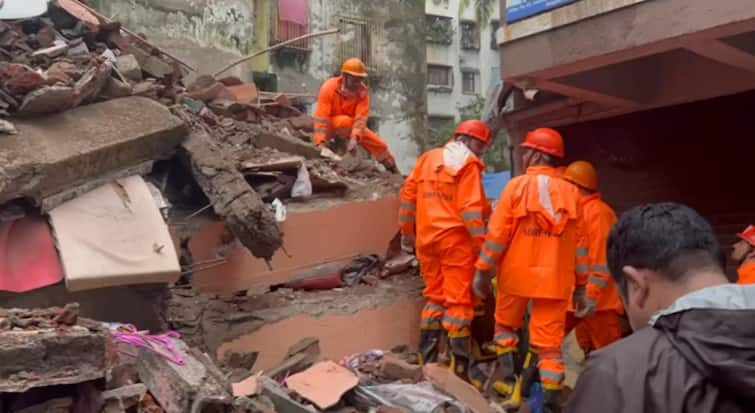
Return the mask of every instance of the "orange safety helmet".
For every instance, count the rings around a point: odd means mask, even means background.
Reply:
[[[577,185],[592,191],[598,191],[598,178],[597,173],[594,167],[591,163],[584,161],[575,161],[567,167],[563,175],[564,179]]]
[[[750,225],[742,232],[737,234],[739,238],[747,242],[752,246],[755,247],[755,227],[754,225]]]
[[[487,145],[490,145],[491,136],[490,138],[491,133],[489,128],[486,123],[480,120],[472,119],[474,120],[465,120],[458,125],[454,132],[454,137],[461,135],[469,136],[478,140]]]
[[[520,145],[523,147],[534,149],[547,154],[552,155],[560,159],[564,158],[564,149],[563,138],[558,131],[548,128],[539,128],[529,132],[526,136],[525,141]]]
[[[341,74],[348,74],[354,76],[363,78],[367,76],[365,65],[360,58],[350,58],[345,61],[342,65]]]

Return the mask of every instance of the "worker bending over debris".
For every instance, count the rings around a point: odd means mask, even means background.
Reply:
[[[402,236],[402,244],[410,247],[414,244],[425,286],[423,294],[427,302],[421,314],[420,349],[420,363],[436,362],[438,355],[438,346],[445,332],[448,336],[452,370],[460,377],[481,388],[484,379],[471,356],[471,324],[474,316],[473,297],[471,290],[475,262],[485,235],[485,222],[490,214],[490,208],[484,192],[481,175],[485,167],[480,157],[490,142],[490,129],[481,120],[467,120],[458,125],[451,140],[442,147],[430,150],[420,157],[401,189],[399,220]]]
[[[556,175],[555,160],[565,157],[562,136],[554,129],[540,128],[528,133],[523,144],[523,163],[527,173],[511,180],[505,188],[488,224],[488,232],[476,263],[474,293],[482,299],[490,294],[490,280],[497,268],[496,323],[494,340],[500,364],[494,374],[493,389],[508,399],[503,402],[503,409],[516,409],[521,402],[521,371],[532,363],[534,354],[538,356],[537,366],[544,393],[544,407],[546,412],[560,412],[560,393],[565,371],[561,351],[569,302],[576,282],[584,282],[586,276],[575,277],[575,270],[584,269],[577,261],[586,262],[588,253],[580,209],[580,195],[578,189]],[[532,302],[529,326],[530,350],[520,365],[517,355],[518,335],[529,302]],[[578,301],[577,306],[578,311],[587,306],[586,301]],[[586,296],[576,297],[585,300]]]
[[[661,203],[637,207],[623,214],[610,233],[607,246],[608,265],[619,290],[631,325],[635,331],[632,335],[600,351],[593,353],[579,379],[566,407],[567,412],[655,413],[686,412],[752,412],[755,402],[755,286],[729,284],[721,265],[719,245],[711,226],[696,212],[683,204]]]
[[[733,246],[732,259],[739,263],[737,284],[755,284],[755,226],[750,225],[741,233],[737,234],[740,240]]]
[[[566,334],[574,328],[578,343],[586,355],[591,351],[602,348],[620,339],[622,335],[621,318],[624,310],[614,282],[609,273],[606,260],[606,243],[612,226],[616,221],[616,215],[612,208],[603,201],[598,191],[598,178],[596,170],[590,162],[578,161],[569,165],[563,176],[566,180],[578,186],[581,196],[581,204],[589,250],[587,263],[582,265],[588,265],[587,271],[588,277],[587,282],[579,282],[574,295],[587,296],[583,300],[589,304],[580,313],[568,312]]]
[[[341,75],[327,80],[321,87],[314,115],[314,131],[313,140],[317,146],[323,148],[329,139],[348,139],[347,151],[352,152],[359,143],[378,161],[382,163],[388,170],[394,173],[398,173],[394,158],[391,154],[386,143],[374,132],[367,128],[370,101],[368,88],[364,81],[367,75],[364,63],[359,58],[351,58],[344,62],[341,69]]]

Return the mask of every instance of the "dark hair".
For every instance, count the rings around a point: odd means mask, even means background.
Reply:
[[[684,205],[673,203],[660,203],[639,206],[624,213],[612,229],[607,244],[607,256],[609,269],[622,295],[626,298],[627,284],[622,268],[627,265],[642,269],[649,269],[657,272],[671,281],[677,281],[698,270],[715,270],[721,272],[719,244],[709,223],[694,210]]]

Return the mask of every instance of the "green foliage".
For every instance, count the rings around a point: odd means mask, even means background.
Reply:
[[[492,15],[494,8],[495,0],[461,0],[459,14],[462,15],[465,10],[471,5],[474,7],[476,21],[481,30],[486,28]]]
[[[488,169],[492,171],[510,170],[510,165],[508,145],[508,138],[503,131],[499,131],[498,135],[494,136],[492,144],[487,149],[482,157]],[[472,102],[464,106],[459,107],[460,121],[472,119],[480,119],[485,102],[484,96],[477,95]],[[451,139],[458,123],[452,121],[439,128],[436,134],[431,137],[430,146],[437,147],[441,146]]]

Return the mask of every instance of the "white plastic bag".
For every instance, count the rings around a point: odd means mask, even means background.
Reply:
[[[277,222],[284,222],[286,219],[286,212],[287,214],[286,208],[280,199],[276,198],[272,203],[272,207],[274,212],[275,218]]]
[[[308,171],[304,163],[303,162],[298,171],[297,178],[292,188],[291,193],[292,198],[305,198],[311,196],[313,192],[312,184],[310,178]]]

